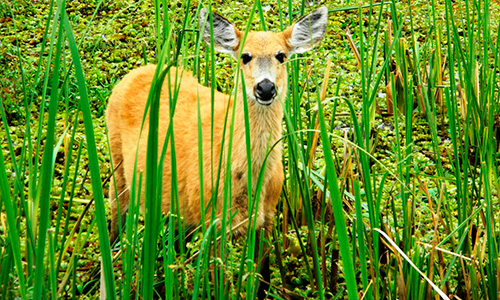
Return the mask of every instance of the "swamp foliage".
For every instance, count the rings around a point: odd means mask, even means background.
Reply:
[[[137,209],[130,209],[121,242],[111,247],[108,242],[106,217],[108,210],[107,196],[112,174],[104,113],[108,97],[117,81],[133,68],[150,63],[176,64],[193,71],[202,83],[224,92],[231,92],[238,62],[199,43],[197,16],[202,6],[214,8],[241,29],[278,31],[321,4],[330,8],[327,37],[315,51],[288,61],[290,88],[283,122],[286,178],[269,242],[272,273],[270,294],[278,299],[431,299],[498,299],[500,294],[499,219],[500,64],[499,5],[498,0],[314,1],[101,1],[97,0],[37,1],[16,0],[0,2],[0,142],[0,299],[97,299],[101,256],[111,297],[126,299],[254,299],[259,278],[255,256],[263,247],[254,245],[255,235],[236,239],[208,224],[186,240],[179,217],[150,214],[140,216]]]

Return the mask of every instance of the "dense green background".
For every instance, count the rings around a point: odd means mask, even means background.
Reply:
[[[251,29],[278,31],[321,4],[330,8],[327,36],[318,48],[289,63],[290,93],[285,112],[284,135],[286,179],[273,232],[271,258],[273,295],[286,299],[292,295],[311,298],[428,299],[439,294],[422,276],[428,278],[451,299],[498,299],[500,286],[499,233],[499,159],[498,154],[500,45],[498,41],[499,1],[309,1],[245,1],[211,1],[213,7],[244,31],[252,14]],[[162,50],[168,61],[179,54],[178,63],[195,72],[201,83],[225,92],[231,91],[236,62],[227,55],[215,55],[204,45],[197,49],[197,12],[209,3],[194,1],[65,1],[66,22],[60,24],[62,1],[0,1],[0,98],[1,102],[0,221],[0,298],[98,298],[99,253],[104,250],[116,256],[114,268],[119,299],[147,297],[148,291],[162,298],[253,298],[257,276],[248,253],[255,250],[250,238],[226,241],[221,260],[209,260],[209,243],[218,236],[204,230],[185,248],[174,247],[171,224],[162,227],[158,242],[143,236],[143,220],[133,219],[127,231],[131,249],[120,245],[110,248],[105,241],[104,209],[111,171],[104,113],[109,95],[116,82],[134,67],[158,62]],[[152,245],[156,254],[148,269],[142,255],[142,244]],[[332,61],[328,79],[324,80],[328,59]],[[215,279],[203,270],[216,270]],[[328,86],[323,98],[320,94],[322,85]],[[382,239],[377,229],[389,235]],[[153,284],[154,290],[141,287]]]

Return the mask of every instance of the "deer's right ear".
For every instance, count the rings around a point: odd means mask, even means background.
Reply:
[[[213,26],[213,41],[215,50],[224,53],[228,53],[235,57],[240,43],[241,32],[230,22],[227,19],[216,13],[211,13]],[[209,45],[211,44],[211,37],[210,14],[205,7],[200,11],[199,20],[200,31],[202,35],[202,39]]]

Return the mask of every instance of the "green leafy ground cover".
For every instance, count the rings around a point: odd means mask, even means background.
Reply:
[[[462,299],[498,299],[499,289],[499,226],[497,130],[498,124],[498,25],[500,13],[497,1],[398,1],[378,2],[320,1],[308,2],[292,1],[288,3],[262,2],[254,15],[251,28],[279,30],[289,24],[288,11],[291,5],[294,19],[322,4],[330,9],[327,35],[320,47],[291,64],[291,98],[296,100],[288,110],[292,125],[284,121],[285,133],[296,137],[285,142],[285,163],[287,175],[273,236],[275,250],[271,254],[273,294],[286,299],[294,293],[279,291],[283,287],[303,297],[323,298],[417,299],[439,296],[386,238],[381,238],[375,228],[382,230],[445,295]],[[55,64],[56,43],[50,44],[52,35],[58,40],[57,7],[41,1],[0,2],[0,96],[2,107],[1,147],[6,174],[0,178],[8,189],[2,189],[0,224],[0,294],[9,299],[42,294],[46,298],[96,298],[100,247],[93,186],[81,102],[70,42],[61,43],[60,62]],[[156,63],[165,39],[163,28],[169,27],[177,39],[183,33],[180,61],[186,69],[194,70],[203,84],[210,84],[207,68],[215,63],[215,87],[229,93],[236,63],[226,55],[217,54],[213,63],[207,48],[195,52],[198,2],[161,2],[158,16],[151,1],[67,1],[65,10],[75,38],[90,101],[103,193],[107,195],[111,170],[104,113],[113,85],[131,69],[150,63]],[[167,263],[167,256],[159,254],[154,275],[156,296],[169,298],[169,271],[179,277],[173,299],[192,297],[200,266],[188,257],[204,246],[201,233],[173,263]],[[213,7],[240,28],[245,28],[254,3],[250,1],[212,3]],[[247,240],[228,241],[229,259],[212,262],[226,280],[241,275],[239,257]],[[45,206],[48,212],[48,235],[44,275],[35,275],[40,220]],[[225,290],[204,277],[200,297],[209,298],[211,294],[250,298],[251,292],[236,293],[236,283]],[[55,148],[48,199],[41,196],[43,151]],[[347,225],[351,257],[340,255],[342,241],[332,213],[341,211]],[[132,297],[142,295],[140,279],[123,276],[117,282],[120,291]],[[330,172],[336,173],[342,206],[331,205]],[[55,88],[59,97],[54,127],[50,125],[50,96]],[[318,99],[329,58],[332,62],[325,96],[319,109]],[[344,258],[353,262],[355,274],[351,279],[344,269]],[[158,253],[168,252],[164,242],[168,240],[166,229],[158,245]],[[330,141],[334,163],[330,165],[325,151],[326,140]],[[399,111],[392,116],[388,93]],[[14,202],[14,210],[7,208],[6,192]],[[36,292],[38,276],[42,276],[42,292]],[[119,259],[115,263],[115,271],[127,263]],[[63,75],[54,83],[53,76],[57,69]],[[57,143],[45,145],[52,133]],[[12,229],[9,217],[13,217],[17,233]],[[187,26],[182,24],[189,11]],[[354,286],[358,295],[348,292]]]

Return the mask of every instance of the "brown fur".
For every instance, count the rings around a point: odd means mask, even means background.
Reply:
[[[251,156],[252,196],[255,191],[261,169],[265,167],[256,219],[257,230],[269,224],[275,212],[283,181],[282,151],[280,143],[283,112],[282,104],[287,93],[287,77],[286,66],[282,61],[293,54],[307,51],[319,43],[325,34],[328,11],[324,6],[304,17],[284,31],[279,33],[263,32],[249,32],[245,39],[241,32],[222,16],[215,14],[209,15],[205,9],[200,10],[200,26],[203,41],[210,43],[212,39],[216,49],[239,59],[240,54],[252,59],[242,59],[240,65],[245,85],[239,80],[236,97],[214,91],[213,100],[211,89],[200,85],[191,74],[180,69],[170,68],[170,75],[164,82],[160,98],[159,135],[159,152],[162,148],[169,125],[169,105],[171,95],[178,89],[173,125],[177,168],[177,185],[180,213],[187,225],[196,225],[202,221],[202,212],[214,195],[217,217],[222,217],[223,190],[214,191],[215,182],[220,179],[220,186],[224,185],[225,176],[231,176],[231,198],[226,216],[235,215],[230,222],[236,233],[244,234],[247,228],[248,210],[248,173],[243,94],[247,97]],[[149,121],[147,116],[141,134],[141,126],[149,91],[156,67],[149,65],[132,71],[118,83],[111,95],[106,113],[113,164],[118,167],[114,174],[116,187],[112,183],[110,188],[111,210],[111,241],[118,236],[119,219],[122,223],[128,206],[129,191],[136,169],[139,175],[145,171]],[[171,174],[170,149],[169,145],[163,167],[162,213],[170,212]],[[201,119],[202,139],[203,187],[200,186],[199,161],[198,119]],[[225,116],[229,115],[228,125],[234,108],[234,132],[230,131],[231,126],[225,125]],[[230,151],[230,174],[225,174],[228,165],[227,158]],[[213,20],[213,35],[211,34],[208,19]],[[207,209],[206,219],[210,218],[212,209]],[[232,148],[228,148],[231,133],[232,137]],[[218,179],[219,164],[222,170]],[[270,152],[270,148],[276,144],[275,148]]]
[[[259,32],[249,32],[242,46],[243,34],[221,15],[207,13],[206,9],[200,10],[200,27],[203,40],[209,43],[213,42],[215,49],[241,59],[240,65],[245,85],[239,80],[236,97],[214,92],[213,99],[211,89],[200,85],[190,73],[177,68],[172,68],[163,85],[160,97],[160,110],[158,132],[160,154],[169,125],[171,95],[178,90],[173,121],[180,213],[186,225],[196,225],[211,218],[212,208],[206,209],[210,200],[215,197],[215,211],[218,219],[223,216],[224,183],[229,175],[231,180],[231,197],[227,207],[226,217],[233,216],[228,221],[235,234],[240,235],[247,233],[249,212],[248,193],[250,187],[254,198],[259,176],[263,170],[263,178],[256,218],[256,230],[268,228],[274,215],[284,179],[280,139],[284,97],[287,93],[287,71],[283,60],[296,53],[302,53],[313,48],[325,36],[328,8],[322,7],[304,17],[281,33]],[[147,136],[149,120],[147,115],[141,132],[146,104],[156,66],[150,65],[131,71],[113,90],[106,113],[113,164],[116,168],[110,190],[111,208],[111,242],[117,238],[119,224],[123,221],[128,207],[130,190],[136,169],[137,176],[146,171]],[[162,199],[162,213],[170,213],[171,174],[170,147],[169,141],[163,166]],[[252,186],[248,187],[248,166],[245,127],[244,94],[247,98],[251,158]],[[261,272],[265,281],[270,282],[268,258],[264,257]],[[265,298],[267,285],[263,283],[258,290],[259,298]],[[101,271],[101,299],[106,299],[103,273]],[[201,124],[202,149],[199,149],[198,130],[200,119]],[[203,186],[200,186],[199,163],[202,163]],[[231,157],[230,170],[226,175],[228,164],[227,157]],[[206,219],[202,220],[202,211],[207,211]],[[220,188],[216,192],[214,188],[218,180]],[[144,192],[141,197],[141,210],[144,202]],[[213,27],[206,23],[208,19],[212,20]],[[228,146],[232,135],[232,148]],[[201,150],[202,162],[198,161]],[[230,124],[234,113],[234,124]],[[226,125],[226,115],[230,116]],[[144,184],[140,189],[144,191]]]
[[[198,96],[200,108],[202,128],[204,195],[205,204],[209,201],[212,194],[212,183],[215,183],[224,129],[224,121],[227,107],[231,113],[233,102],[228,95],[216,92],[214,98],[214,142],[212,147],[211,134],[211,89],[200,85],[188,72],[183,72],[179,89],[174,119],[174,131],[180,208],[186,224],[197,225],[201,219],[200,189],[198,151]],[[138,173],[145,171],[148,124],[147,118],[141,136],[140,131],[143,115],[155,67],[150,65],[132,71],[116,86],[111,96],[106,114],[113,165],[118,166],[115,176],[121,211],[123,216],[128,205],[128,192],[124,190],[131,186],[136,155]],[[255,186],[264,159],[270,146],[277,142],[281,135],[282,105],[278,100],[270,107],[260,108],[256,103],[249,103],[250,131],[253,181]],[[247,186],[247,165],[244,117],[242,97],[238,97],[237,102],[232,146],[232,184],[233,198],[246,196]],[[258,227],[262,227],[265,215],[274,215],[283,180],[283,172],[281,160],[281,147],[277,146],[271,153],[267,162],[259,208]],[[169,106],[169,93],[168,80],[166,78],[162,92],[160,108],[159,131],[160,149],[163,145],[168,126]],[[170,211],[171,170],[168,158],[163,167],[164,172],[162,212],[166,213]],[[114,187],[112,183],[110,191],[112,222],[112,241],[118,233],[118,219]],[[248,205],[246,199],[232,204],[233,210],[239,210],[232,222],[233,226],[243,222],[247,215]],[[174,89],[175,73],[183,70],[171,68],[171,88]],[[224,142],[227,147],[229,140],[229,127]],[[240,226],[237,231],[246,232],[246,226]],[[217,213],[221,215],[222,204],[217,206]],[[170,158],[170,146],[165,157]],[[223,161],[222,170],[226,169]],[[241,213],[246,216],[240,218]]]

